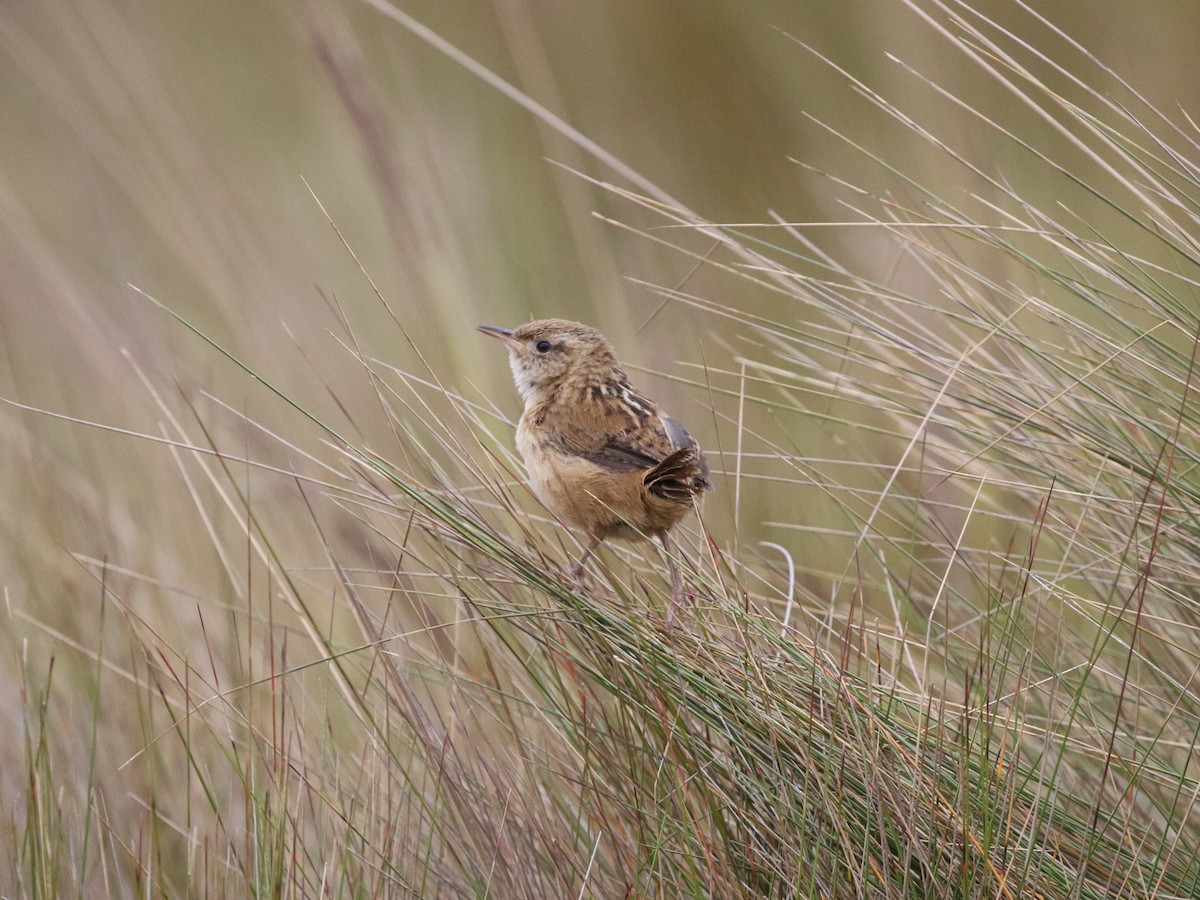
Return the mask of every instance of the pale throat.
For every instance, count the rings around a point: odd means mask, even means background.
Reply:
[[[515,355],[510,354],[509,362],[515,385],[526,407],[532,403],[537,393],[537,385],[529,371],[521,365]]]

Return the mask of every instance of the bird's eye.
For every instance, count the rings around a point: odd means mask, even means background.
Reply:
[[[546,340],[540,340],[535,347],[538,353],[547,353],[551,349],[552,345],[550,341]]]

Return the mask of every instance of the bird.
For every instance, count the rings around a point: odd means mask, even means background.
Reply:
[[[683,601],[682,579],[672,557],[668,533],[696,506],[699,498],[713,487],[705,455],[689,431],[633,386],[618,362],[612,344],[598,329],[577,322],[552,317],[529,322],[514,329],[480,324],[478,330],[505,343],[514,382],[525,406],[516,429],[516,441],[534,493],[554,516],[585,531],[588,539],[583,554],[570,572],[577,579],[583,578],[584,566],[601,542],[611,538],[630,540],[654,538],[662,545],[671,581],[673,604]]]

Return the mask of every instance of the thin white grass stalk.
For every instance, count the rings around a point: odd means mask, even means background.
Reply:
[[[740,366],[737,420],[735,428],[736,439],[735,452],[734,495],[734,535],[741,533],[739,526],[740,521],[741,505],[740,500],[741,496],[744,428],[745,396],[745,380],[746,368],[743,361]]]
[[[974,512],[985,485],[985,479],[980,478],[975,495],[970,506],[964,515],[960,531],[947,557],[941,580],[934,594],[926,621],[926,643],[932,643],[932,632],[934,619],[951,574],[954,569],[960,562],[960,553],[962,552],[967,529],[971,523]]]
[[[590,875],[592,871],[603,835],[603,831],[598,831],[589,857],[587,867],[581,880],[580,890],[576,900],[582,900],[586,892]]]
[[[925,675],[922,667],[918,666],[913,656],[910,642],[907,638],[907,631],[896,596],[894,580],[890,578],[883,578],[883,583],[892,612],[895,630],[895,635],[901,649],[901,654],[904,663],[912,679],[917,694],[924,694],[926,690],[925,685]],[[878,554],[882,559],[883,553]]]
[[[786,641],[791,618],[795,605],[795,591],[796,577],[795,562],[791,553],[783,546],[773,542],[760,541],[760,546],[768,547],[777,551],[783,556],[787,564],[788,569],[787,588],[784,595],[786,601],[780,634],[781,639]]]

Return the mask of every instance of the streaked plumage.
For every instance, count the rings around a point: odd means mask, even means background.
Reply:
[[[666,535],[694,506],[697,498],[712,487],[704,454],[686,429],[633,387],[618,364],[612,346],[599,330],[560,318],[530,322],[512,330],[480,325],[481,331],[506,342],[514,379],[526,405],[517,428],[517,441],[534,491],[554,514],[584,529],[592,539],[580,567],[597,543],[608,538],[658,537],[666,546]]]

